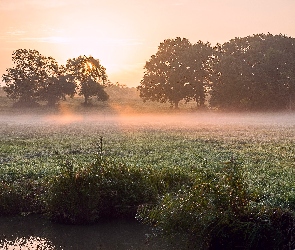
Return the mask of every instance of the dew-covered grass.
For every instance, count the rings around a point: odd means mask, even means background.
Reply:
[[[295,136],[295,122],[292,114],[231,114],[225,115],[213,113],[189,114],[176,113],[172,116],[164,115],[111,115],[101,114],[97,116],[69,116],[66,121],[60,116],[33,116],[3,117],[0,128],[0,150],[1,214],[28,213],[34,212],[47,214],[52,218],[58,220],[65,219],[69,223],[81,222],[78,206],[64,212],[74,213],[75,217],[56,215],[56,204],[60,204],[62,198],[66,189],[63,185],[71,185],[75,188],[83,189],[83,193],[70,193],[74,196],[80,194],[90,198],[86,201],[94,208],[85,220],[110,215],[99,209],[105,205],[117,207],[112,212],[122,215],[128,209],[147,204],[160,207],[167,202],[173,207],[173,200],[177,201],[195,187],[201,172],[212,173],[208,180],[212,183],[219,180],[226,180],[228,172],[224,169],[234,163],[249,194],[253,194],[247,206],[252,206],[266,216],[264,211],[271,209],[286,209],[292,214],[295,208],[294,172],[295,158],[294,146]],[[140,216],[151,216],[146,221],[152,224],[158,220],[158,224],[165,228],[159,218],[144,212]],[[98,197],[89,195],[92,191],[97,192],[102,203],[90,202]],[[83,180],[89,183],[98,183],[95,187],[88,185],[77,184],[77,180]],[[149,186],[149,195],[141,191]],[[115,198],[111,201],[106,200],[106,196]],[[136,178],[140,184],[136,189]],[[229,188],[224,181],[225,191]],[[96,178],[90,176],[102,174]],[[12,209],[17,203],[18,209]],[[163,210],[161,216],[169,210]],[[59,191],[52,185],[60,187]],[[121,175],[123,182],[119,181]],[[127,184],[123,184],[125,179]]]
[[[57,125],[44,123],[40,124],[16,124],[2,123],[0,130],[0,148],[1,178],[3,179],[15,176],[32,176],[41,177],[47,175],[55,174],[59,171],[61,163],[69,160],[78,167],[91,163],[100,151],[100,138],[103,137],[103,154],[131,165],[142,167],[164,168],[177,167],[184,171],[197,167],[205,162],[209,166],[214,167],[233,157],[237,159],[243,164],[244,172],[250,185],[275,195],[292,192],[289,188],[294,179],[293,175],[295,160],[294,148],[295,132],[293,126],[255,125],[232,124],[228,125],[200,125],[185,127],[170,126],[163,124],[153,124],[152,117],[149,125],[147,121],[140,125],[138,123],[129,125],[123,122],[115,121],[109,123],[90,120],[89,123],[62,124]]]

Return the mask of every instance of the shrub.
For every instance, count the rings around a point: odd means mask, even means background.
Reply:
[[[60,174],[54,177],[49,183],[48,193],[46,197],[46,209],[51,219],[61,222],[70,223],[86,223],[93,222],[99,219],[114,217],[125,217],[134,216],[137,210],[137,206],[141,204],[155,201],[157,195],[156,191],[145,174],[144,170],[134,167],[130,167],[123,163],[114,161],[109,158],[103,158],[99,157],[94,163],[84,168],[79,168],[75,170],[73,166],[69,163],[66,164]]]
[[[0,215],[14,215],[22,213],[29,213],[40,212],[42,209],[42,201],[41,197],[42,189],[42,184],[38,180],[21,178],[13,181],[6,181],[2,180],[0,183]]]
[[[184,167],[180,167],[174,166],[176,167],[164,167],[159,169],[155,168],[151,169],[150,170],[148,174],[153,184],[156,188],[159,195],[163,195],[167,193],[176,192],[183,188],[184,187],[190,187],[193,185],[194,181],[194,173]]]
[[[20,212],[21,211],[21,207],[20,205],[22,200],[22,196],[20,190],[10,183],[6,183],[2,181],[0,184],[0,214],[3,215],[16,214]]]
[[[260,205],[257,194],[249,192],[243,177],[241,164],[239,165],[232,159],[221,166],[216,172],[209,168],[201,171],[195,176],[195,182],[192,188],[182,188],[179,192],[169,193],[159,200],[158,204],[154,206],[141,206],[138,211],[137,218],[145,223],[152,225],[159,229],[163,233],[174,238],[182,236],[186,241],[189,247],[205,249],[233,249],[237,248],[248,249],[282,249],[290,244],[294,244],[292,227],[293,229],[294,215],[290,210],[278,208],[270,208]]]

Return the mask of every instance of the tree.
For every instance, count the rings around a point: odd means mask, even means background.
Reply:
[[[75,85],[69,82],[70,76],[61,76],[61,71],[55,59],[51,57],[47,57],[43,56],[36,50],[18,49],[12,53],[12,60],[15,66],[6,70],[8,74],[3,74],[2,78],[6,85],[4,89],[8,97],[16,101],[16,105],[23,106],[33,106],[38,104],[38,101],[47,101],[49,105],[55,104],[60,98],[64,98],[67,95],[73,95],[75,92]]]
[[[19,49],[14,51],[12,55],[12,60],[15,65],[13,68],[7,68],[7,73],[2,76],[3,80],[6,84],[4,90],[7,94],[8,97],[14,100],[17,100],[19,105],[29,106],[36,105],[39,99],[40,95],[40,83],[47,79],[49,75],[57,69],[57,63],[51,58],[47,58],[41,55],[38,51],[34,50]]]
[[[48,78],[47,80],[42,83],[42,87],[40,90],[40,99],[46,101],[48,106],[53,106],[60,100],[66,100],[66,95],[68,95],[72,98],[76,92],[76,85],[72,76],[70,75],[63,75],[60,73],[59,75]]]
[[[214,71],[216,72],[217,78],[212,87],[210,105],[225,109],[252,110],[263,110],[270,109],[274,110],[283,109],[290,106],[295,94],[295,39],[281,35],[274,36],[270,34],[260,34],[256,35],[233,39],[219,47],[216,51],[217,62],[214,66]]]
[[[186,101],[192,100],[196,101],[198,107],[202,107],[204,106],[207,93],[210,87],[212,79],[212,65],[214,60],[213,53],[213,49],[209,43],[203,43],[202,41],[198,41],[197,43],[192,45],[190,49],[185,52],[184,62],[185,61],[187,65],[187,77],[188,81],[186,91],[187,89],[186,98],[185,96]]]
[[[209,43],[204,44],[201,40],[197,44],[193,45],[185,38],[182,39],[178,37],[175,39],[167,39],[159,45],[156,55],[152,55],[150,60],[144,65],[145,72],[140,84],[137,89],[140,91],[140,96],[144,101],[148,100],[162,102],[168,102],[176,108],[178,108],[179,102],[184,99],[188,101],[192,99],[196,100],[199,106],[203,106],[205,98],[206,87],[209,77],[207,62],[212,54],[212,50]]]
[[[79,57],[67,60],[66,69],[67,73],[73,76],[76,82],[79,87],[79,92],[77,93],[81,96],[84,96],[84,104],[88,106],[90,101],[91,97],[96,96],[99,101],[105,101],[109,98],[107,94],[104,90],[107,79],[106,70],[100,63],[99,59],[95,59],[91,56],[88,57],[84,56],[79,56]]]

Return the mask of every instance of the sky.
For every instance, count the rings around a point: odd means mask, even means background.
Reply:
[[[7,68],[13,67],[12,60],[12,52],[18,49],[35,49],[45,56],[52,56],[61,64],[65,64],[67,60],[81,55],[92,56],[100,61],[105,68],[110,82],[124,84],[131,87],[135,87],[139,85],[144,73],[144,65],[157,51],[158,45],[166,39],[173,39],[177,37],[187,38],[192,44],[200,40],[204,42],[209,42],[213,45],[226,42],[236,37],[242,37],[260,33],[283,34],[288,36],[295,37],[295,0],[0,0],[0,77],[4,74]]]

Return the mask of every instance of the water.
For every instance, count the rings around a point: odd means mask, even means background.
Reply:
[[[46,219],[36,215],[29,216],[7,217],[0,217],[0,249],[40,249],[66,249],[85,249],[89,250],[100,249],[106,250],[125,249],[164,249],[179,249],[167,241],[154,235],[152,229],[135,221],[129,220],[106,221],[91,225],[68,225],[58,224],[51,222]]]

